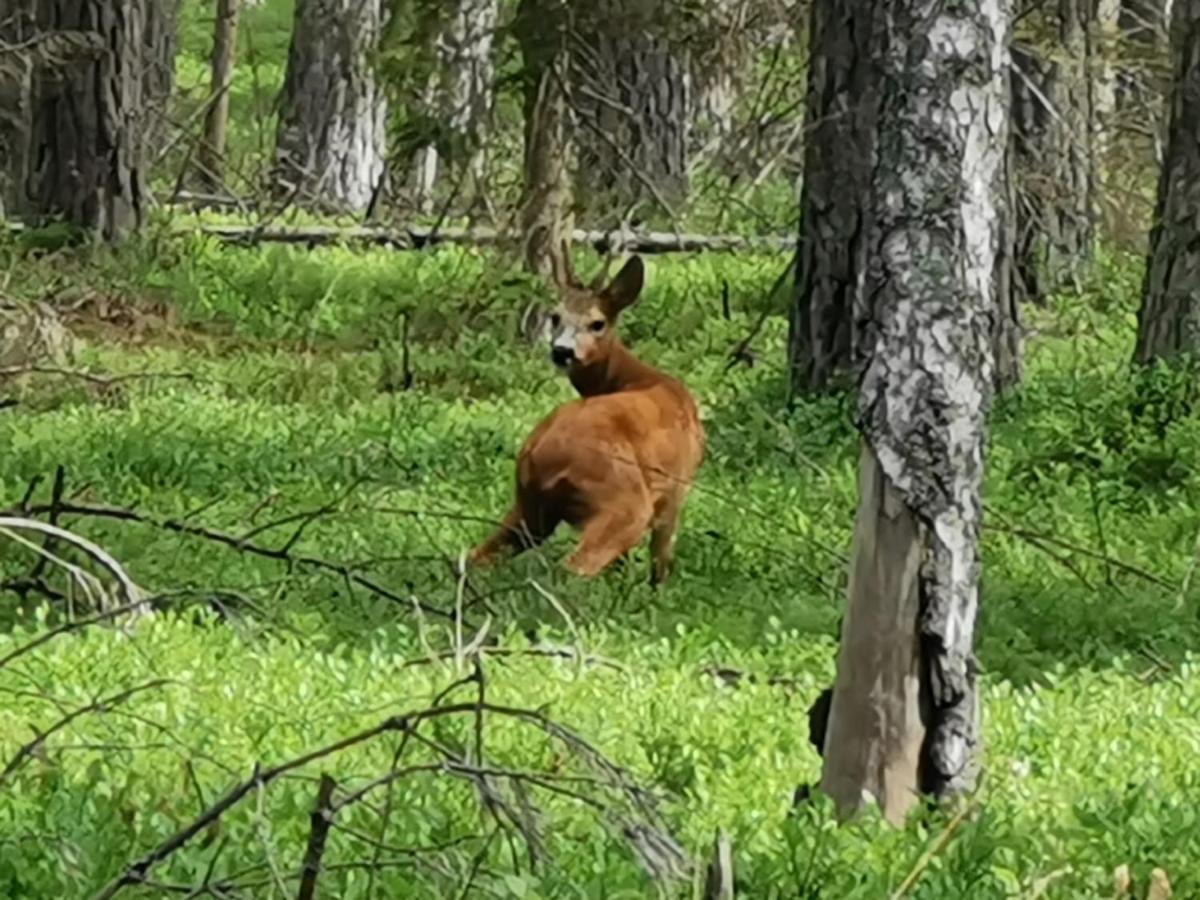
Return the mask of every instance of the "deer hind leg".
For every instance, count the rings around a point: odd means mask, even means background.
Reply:
[[[652,526],[650,547],[651,557],[650,583],[654,586],[660,586],[666,582],[673,566],[676,535],[681,513],[680,505],[673,504],[664,511]]]
[[[598,574],[618,559],[624,556],[638,544],[649,525],[650,511],[640,506],[634,508],[606,509],[599,512],[584,524],[578,546],[566,563],[567,567],[578,575],[590,577]]]
[[[492,564],[504,556],[516,556],[541,544],[551,536],[560,520],[543,507],[518,501],[508,512],[495,532],[486,540],[471,551],[468,561],[473,565],[482,567]]]

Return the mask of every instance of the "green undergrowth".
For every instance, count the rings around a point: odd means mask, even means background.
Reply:
[[[646,293],[621,326],[637,352],[683,377],[700,398],[711,448],[680,531],[676,577],[658,593],[648,588],[646,551],[592,583],[562,573],[571,535],[459,587],[451,565],[506,508],[515,450],[534,422],[571,393],[536,346],[518,339],[521,311],[539,289],[485,253],[449,248],[429,253],[273,247],[247,250],[162,238],[109,255],[28,257],[2,249],[9,293],[68,306],[83,344],[72,366],[129,378],[104,385],[43,374],[5,387],[21,405],[0,411],[0,508],[30,500],[46,504],[56,466],[74,503],[134,509],[146,523],[66,515],[62,521],[112,552],[145,588],[166,594],[163,612],[126,631],[94,628],[65,634],[0,668],[0,764],[71,710],[136,686],[150,686],[103,714],[81,714],[0,783],[0,894],[87,896],[252,772],[428,704],[469,669],[428,659],[457,643],[445,611],[464,606],[463,642],[484,627],[503,652],[483,665],[489,702],[544,712],[661,796],[665,824],[691,856],[704,859],[717,827],[730,832],[744,897],[885,897],[919,866],[911,897],[1104,896],[1116,864],[1167,869],[1181,897],[1200,892],[1200,835],[1193,813],[1200,734],[1195,553],[1200,417],[1191,409],[1191,381],[1174,372],[1130,372],[1137,265],[1105,258],[1092,285],[1031,312],[1025,382],[994,408],[979,654],[985,679],[986,780],[970,816],[935,813],[898,830],[867,820],[838,829],[820,799],[790,811],[794,788],[819,776],[819,760],[807,741],[807,708],[831,678],[855,498],[856,441],[849,398],[802,399],[789,406],[783,385],[783,309],[769,296],[785,258],[717,255],[652,259]],[[397,781],[384,849],[377,846],[382,802],[349,810],[330,835],[322,892],[334,896],[455,896],[477,857],[480,896],[643,897],[654,891],[618,827],[585,801],[542,791],[536,869],[524,844],[490,843],[469,781],[441,772]],[[319,775],[327,772],[349,791],[386,772],[401,739],[388,732],[252,794],[159,867],[145,896],[255,868],[253,896],[293,895]],[[499,768],[594,777],[596,768],[546,730],[496,714],[484,723],[485,758]],[[50,625],[43,609],[7,593],[0,657]],[[211,539],[252,533],[249,544],[350,567],[390,594]],[[475,752],[473,716],[430,729],[441,746]],[[6,540],[0,561],[5,577],[28,572],[33,554]],[[766,310],[746,361],[729,358]],[[432,760],[431,746],[410,744],[405,761]],[[443,702],[474,700],[475,682],[458,687]],[[353,861],[392,858],[372,878]],[[714,667],[742,673],[735,685],[712,677]]]

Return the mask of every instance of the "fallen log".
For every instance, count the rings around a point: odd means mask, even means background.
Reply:
[[[312,247],[343,243],[382,246],[401,250],[420,249],[441,244],[492,246],[520,240],[516,233],[484,227],[435,229],[416,226],[393,228],[366,226],[343,228],[328,226],[274,226],[218,225],[180,229],[179,234],[200,233],[234,244],[283,243]],[[644,254],[656,254],[686,252],[790,252],[795,250],[796,240],[779,236],[751,237],[663,232],[608,231],[577,229],[571,234],[574,244],[590,246],[599,252],[620,251]]]

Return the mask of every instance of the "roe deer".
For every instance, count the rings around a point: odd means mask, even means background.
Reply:
[[[673,560],[675,536],[684,503],[704,454],[705,435],[694,399],[680,381],[639,360],[614,333],[619,314],[637,300],[645,278],[642,260],[634,255],[606,288],[581,286],[565,262],[565,271],[555,271],[560,303],[550,317],[552,363],[566,374],[581,398],[561,405],[535,427],[517,456],[515,501],[498,531],[471,552],[469,562],[484,566],[505,553],[517,554],[543,543],[563,521],[581,532],[579,543],[566,565],[578,575],[594,576],[635,547],[649,529],[651,536],[651,583],[660,584],[667,578]]]

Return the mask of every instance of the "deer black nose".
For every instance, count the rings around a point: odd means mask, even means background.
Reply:
[[[551,359],[556,366],[565,367],[575,360],[574,350],[570,346],[553,345],[551,351]]]

